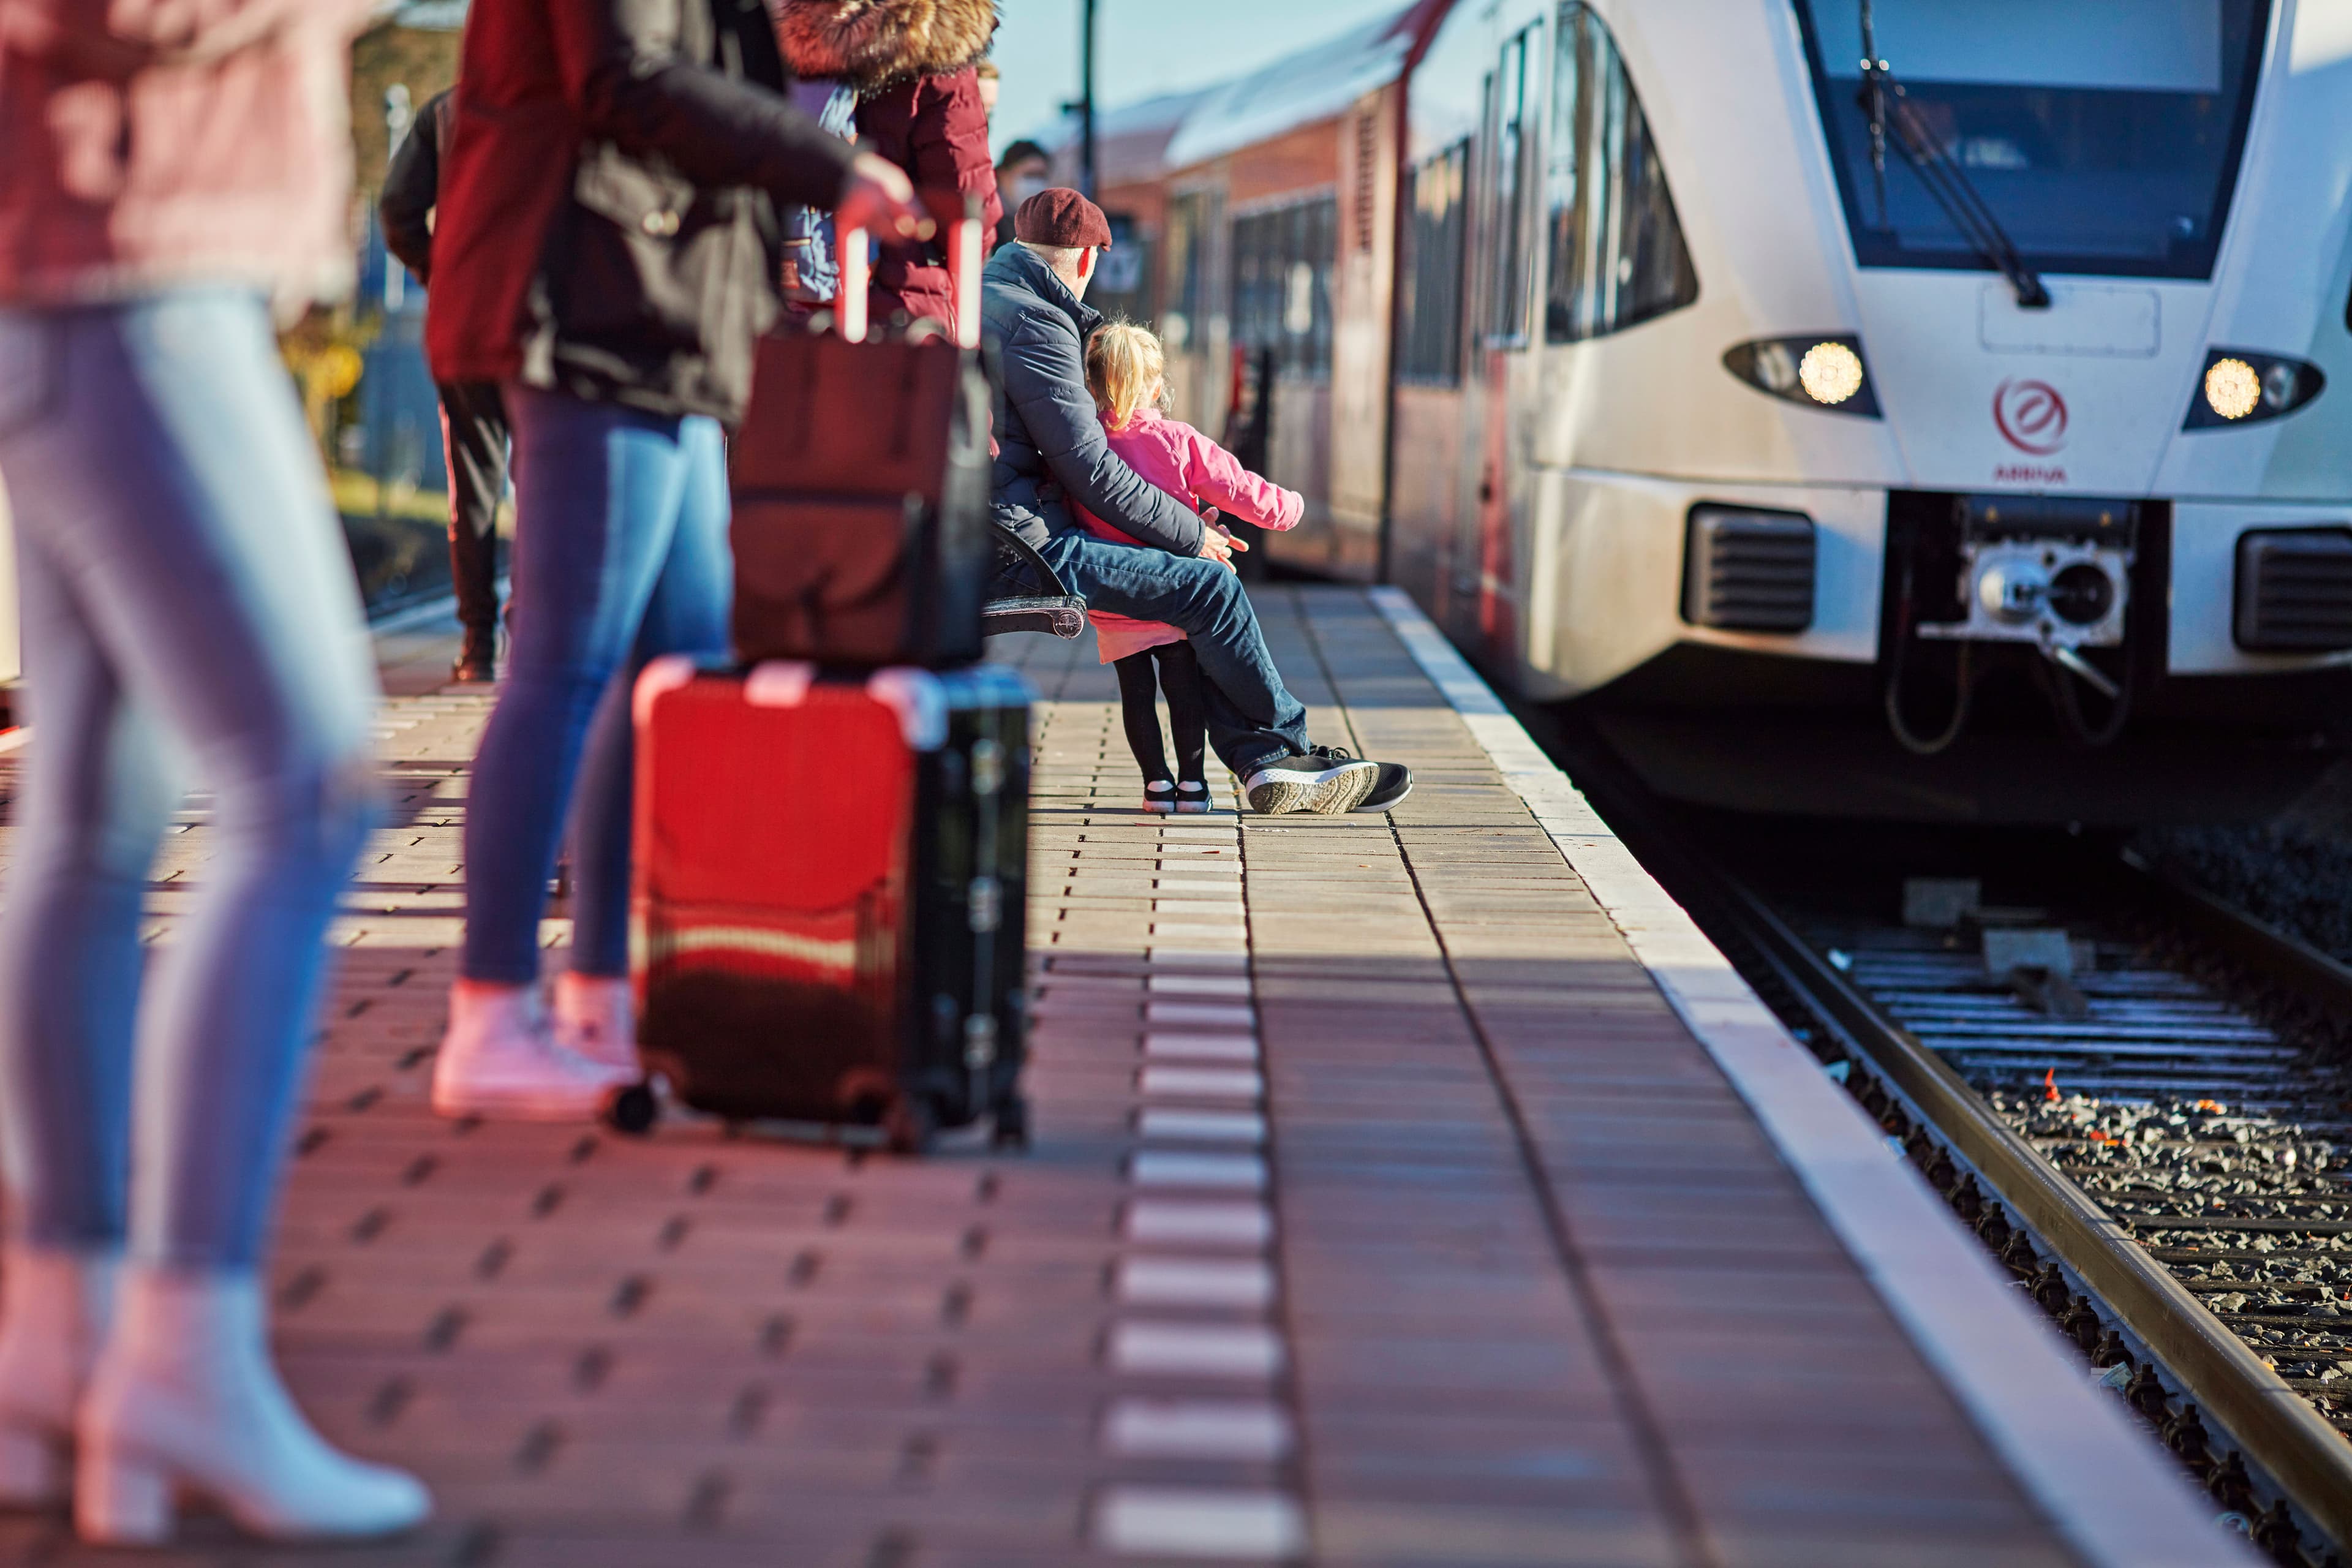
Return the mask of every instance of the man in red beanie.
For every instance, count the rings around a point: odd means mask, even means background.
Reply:
[[[1013,217],[1016,244],[1000,248],[983,274],[983,342],[994,397],[993,514],[1031,543],[1093,608],[1173,625],[1188,635],[1208,682],[1209,741],[1260,811],[1386,810],[1409,794],[1412,776],[1402,764],[1372,763],[1307,741],[1305,710],[1286,690],[1265,647],[1252,605],[1230,564],[1232,536],[1137,474],[1109,448],[1084,378],[1084,344],[1104,319],[1082,301],[1113,235],[1100,208],[1076,190],[1055,186],[1023,202]],[[1075,521],[1072,501],[1142,543],[1124,544],[1097,538]]]

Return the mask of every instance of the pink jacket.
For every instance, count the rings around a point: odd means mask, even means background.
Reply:
[[[0,303],[55,304],[117,299],[189,280],[252,284],[290,305],[347,289],[352,268],[349,205],[352,170],[348,120],[350,38],[371,13],[372,0],[0,0]]]
[[[1234,456],[1188,425],[1164,416],[1157,409],[1144,408],[1121,430],[1102,420],[1109,447],[1141,478],[1202,512],[1213,506],[1228,517],[1276,531],[1295,529],[1303,519],[1304,498],[1251,472]],[[1173,626],[1103,612],[1090,612],[1102,662],[1108,663],[1155,646],[1183,640],[1184,634]],[[1074,503],[1073,510],[1086,527],[1100,537],[1129,543],[1139,542]]]

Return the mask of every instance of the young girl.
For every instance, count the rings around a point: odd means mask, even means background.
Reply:
[[[1164,417],[1164,353],[1157,337],[1141,327],[1121,322],[1100,328],[1087,345],[1086,376],[1110,447],[1141,477],[1200,511],[1213,507],[1226,515],[1276,531],[1295,528],[1303,518],[1304,498],[1248,471],[1237,458],[1186,424]],[[1144,809],[1151,813],[1205,813],[1212,807],[1204,773],[1206,705],[1202,674],[1184,633],[1171,626],[1093,611],[1101,659],[1113,665],[1119,680],[1126,735],[1145,778]],[[1162,746],[1156,697],[1166,694],[1178,766],[1172,781]],[[1078,516],[1099,537],[1131,543],[1136,541],[1079,508]]]

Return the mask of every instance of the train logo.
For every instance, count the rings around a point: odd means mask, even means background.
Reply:
[[[2070,416],[2063,395],[2051,384],[2036,379],[2005,380],[1996,390],[1992,404],[1993,419],[2002,437],[2021,452],[2039,457],[2053,455],[2063,447]]]

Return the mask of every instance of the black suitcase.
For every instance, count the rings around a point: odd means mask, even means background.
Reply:
[[[975,219],[948,230],[960,301],[958,336],[933,329],[882,339],[865,331],[866,273],[858,235],[845,237],[841,311],[765,337],[759,345],[751,402],[730,451],[736,583],[734,650],[742,660],[798,659],[866,666],[955,666],[982,657],[982,602],[993,569],[995,544],[988,521],[990,397],[978,351],[980,228]]]
[[[772,663],[745,671],[698,669],[681,659],[650,666],[636,689],[637,737],[632,951],[641,1055],[686,1105],[730,1118],[880,1126],[896,1150],[920,1152],[937,1131],[990,1119],[997,1144],[1026,1145],[1028,1117],[1017,1085],[1024,1049],[1025,920],[1030,689],[1017,671],[988,664],[945,675],[903,668],[844,679],[803,664]]]

